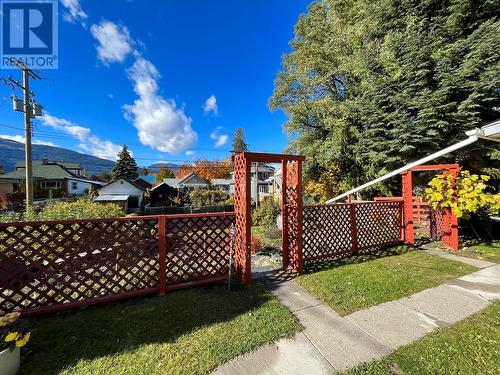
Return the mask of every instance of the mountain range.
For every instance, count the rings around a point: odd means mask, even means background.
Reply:
[[[151,173],[156,173],[162,168],[167,168],[171,169],[174,173],[177,173],[181,167],[181,165],[177,164],[161,162],[156,163],[152,164],[151,165],[147,167],[148,172]]]
[[[95,175],[105,172],[110,173],[112,170],[115,162],[110,160],[100,158],[68,149],[64,148],[45,145],[32,144],[32,156],[33,160],[47,159],[51,161],[70,162],[80,163],[83,169],[90,174]],[[4,167],[5,172],[12,172],[15,168],[15,162],[24,161],[24,143],[0,138],[0,162]],[[161,167],[168,167],[175,173],[179,170],[181,166],[177,164],[162,162],[158,162],[146,167],[149,173],[157,173]]]
[[[83,169],[90,174],[96,175],[105,172],[110,172],[115,164],[113,161],[100,158],[90,155],[59,147],[49,146],[46,145],[32,144],[32,156],[33,160],[47,159],[51,161],[72,162],[80,163]],[[0,139],[0,162],[4,167],[6,173],[15,170],[15,162],[24,161],[24,144],[16,141],[4,139]]]

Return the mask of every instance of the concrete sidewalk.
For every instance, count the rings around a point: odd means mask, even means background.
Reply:
[[[242,355],[216,369],[215,374],[327,374],[353,367],[362,363],[384,357],[400,346],[409,344],[437,328],[455,323],[484,308],[494,299],[500,299],[500,265],[494,265],[436,287],[422,291],[405,298],[385,303],[342,317],[329,307],[317,300],[292,280],[268,285],[274,295],[297,316],[303,326],[304,330],[291,339],[283,339],[274,344],[264,346],[253,352]]]

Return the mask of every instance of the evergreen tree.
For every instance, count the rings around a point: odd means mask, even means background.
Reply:
[[[112,171],[112,182],[120,178],[125,178],[130,180],[134,180],[138,178],[137,167],[137,163],[132,157],[128,149],[127,145],[124,145],[122,149],[118,155],[118,159]]]
[[[245,152],[248,151],[248,145],[245,140],[244,132],[243,128],[237,128],[234,133],[233,138],[232,147],[232,151],[237,153],[241,152]]]
[[[282,71],[278,74],[270,104],[272,109],[282,109],[289,119],[284,128],[293,137],[289,149],[307,155],[304,171],[306,179],[319,182],[323,174],[334,172],[342,191],[445,147],[465,137],[464,132],[500,117],[500,38],[499,1],[452,0],[323,0],[313,2],[295,26],[295,38],[291,41],[292,52],[284,56]],[[499,175],[498,163],[500,150],[477,150],[469,164],[474,166],[491,165],[486,173]],[[378,189],[393,189],[400,182],[395,180],[379,185]]]
[[[157,183],[161,183],[165,178],[175,178],[175,175],[173,171],[168,167],[161,167],[156,176],[156,181]]]

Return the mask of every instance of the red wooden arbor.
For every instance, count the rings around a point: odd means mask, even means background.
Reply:
[[[291,268],[300,274],[303,268],[302,249],[302,182],[301,177],[303,156],[243,152],[234,156],[234,172],[235,189],[234,193],[236,221],[236,238],[234,259],[236,271],[244,284],[249,284],[251,280],[251,253],[250,249],[251,229],[251,173],[250,168],[252,162],[263,163],[281,163],[282,169],[282,227],[283,249],[283,266]]]
[[[414,244],[415,242],[413,212],[413,193],[412,172],[428,171],[444,171],[455,176],[458,174],[459,168],[459,164],[439,164],[435,165],[424,165],[415,167],[402,173],[402,193],[404,204],[404,214],[403,225],[404,239],[405,243]],[[441,229],[443,233],[443,243],[448,247],[456,251],[459,249],[458,228],[458,219],[449,208],[440,213],[439,212]]]

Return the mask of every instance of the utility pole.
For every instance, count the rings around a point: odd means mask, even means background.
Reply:
[[[31,117],[40,116],[42,115],[42,107],[30,98],[36,95],[29,89],[29,81],[30,77],[34,79],[41,80],[39,76],[20,61],[12,60],[15,65],[22,71],[23,82],[22,84],[15,80],[9,77],[9,81],[16,86],[23,90],[23,101],[21,106],[20,100],[14,97],[13,100],[13,106],[15,111],[24,112],[25,142],[25,173],[26,181],[25,185],[26,193],[26,211],[29,212],[33,204],[34,192],[32,165],[32,144],[31,139],[32,135],[31,122]]]
[[[26,211],[29,211],[33,204],[33,191],[32,160],[31,128],[31,116],[29,84],[29,72],[27,68],[22,70],[23,77],[24,95],[24,111],[25,139],[25,162],[26,182],[25,186],[26,192]]]

